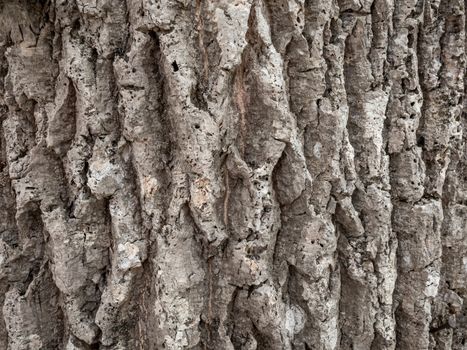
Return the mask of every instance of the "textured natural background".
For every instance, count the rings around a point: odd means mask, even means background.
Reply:
[[[465,3],[453,0],[0,0],[0,325],[0,349],[19,350],[161,349],[238,350],[459,350],[467,348],[467,173],[465,79]]]

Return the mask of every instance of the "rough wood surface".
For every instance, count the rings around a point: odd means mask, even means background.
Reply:
[[[465,3],[457,0],[0,0],[0,305],[0,350],[76,349],[325,350],[466,350],[467,337],[467,166],[465,96]]]

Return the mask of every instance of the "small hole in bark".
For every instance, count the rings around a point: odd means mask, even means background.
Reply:
[[[179,68],[178,65],[176,61],[173,61],[172,63],[173,71],[176,72],[180,69]]]
[[[200,125],[198,124],[194,124],[195,129],[200,129]]]

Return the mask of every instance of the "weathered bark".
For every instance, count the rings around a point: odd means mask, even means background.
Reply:
[[[465,106],[465,3],[455,0],[0,0],[0,305],[0,349],[177,349],[312,350],[467,349],[467,163]]]

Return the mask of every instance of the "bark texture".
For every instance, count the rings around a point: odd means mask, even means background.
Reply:
[[[329,350],[458,350],[467,349],[467,168],[465,101],[465,3],[457,0],[0,0],[0,331],[0,350],[53,349],[79,350],[102,349]]]

